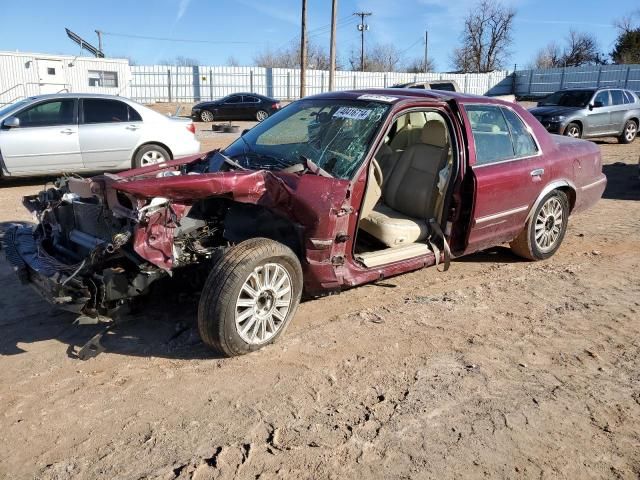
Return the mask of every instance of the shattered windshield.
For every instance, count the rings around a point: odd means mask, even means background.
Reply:
[[[295,102],[256,126],[225,149],[224,154],[245,168],[254,169],[272,169],[279,170],[300,164],[304,166],[311,163],[336,178],[349,179],[361,164],[372,140],[389,109],[389,104],[369,101],[345,100],[309,99]]]
[[[594,90],[566,90],[554,93],[540,102],[538,106],[556,106],[575,107],[584,108],[588,104],[594,93]]]

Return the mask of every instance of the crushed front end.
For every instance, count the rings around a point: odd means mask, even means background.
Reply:
[[[123,181],[122,177],[107,174],[91,179],[68,177],[57,180],[55,186],[35,195],[24,197],[23,204],[38,218],[35,226],[13,226],[4,233],[5,254],[23,283],[30,283],[48,302],[87,318],[108,321],[135,299],[148,293],[152,284],[158,280],[174,274],[178,267],[199,267],[213,256],[223,243],[217,233],[216,217],[214,213],[206,219],[186,218],[191,206],[174,203],[163,197],[142,198],[119,191],[114,186]]]

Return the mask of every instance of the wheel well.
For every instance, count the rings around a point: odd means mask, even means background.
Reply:
[[[633,117],[628,120],[630,120],[635,122],[637,127],[639,127],[640,125],[640,120],[637,118]]]
[[[568,199],[569,203],[570,211],[572,211],[575,205],[576,199],[576,193],[574,189],[567,185],[567,186],[558,187],[557,190],[564,192]]]
[[[170,159],[173,159],[173,155],[171,149],[170,151],[169,147],[164,144],[160,142],[151,141],[153,142],[146,142],[140,145],[134,152],[131,159],[132,165],[135,169],[135,158],[140,150],[144,147],[148,145],[156,145],[161,147],[167,151],[169,153]]]
[[[580,129],[581,133],[582,132],[584,131],[582,122],[579,120],[572,120],[566,125],[573,124],[571,123],[578,125]],[[565,129],[566,131],[566,126]]]
[[[224,219],[224,235],[226,239],[235,242],[239,242],[256,237],[268,238],[290,247],[302,262],[304,253],[302,226],[295,224],[288,219],[265,207],[251,204],[232,203]]]

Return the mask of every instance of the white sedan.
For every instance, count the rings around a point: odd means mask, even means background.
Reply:
[[[0,108],[0,177],[7,177],[52,174],[71,172],[121,170],[148,165],[200,152],[200,145],[195,136],[195,126],[190,119],[167,117],[126,98],[114,96],[70,93],[31,97]]]

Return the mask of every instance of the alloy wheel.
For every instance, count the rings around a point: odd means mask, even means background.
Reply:
[[[292,304],[292,285],[290,275],[282,265],[275,263],[266,263],[255,268],[243,284],[236,302],[235,322],[238,335],[246,342],[253,345],[265,343],[272,339],[282,327],[286,319]]]
[[[165,156],[160,152],[156,150],[149,150],[142,155],[140,162],[141,166],[146,166],[159,163],[165,161],[166,161]]]
[[[540,210],[536,218],[535,225],[535,238],[536,246],[544,253],[551,251],[556,245],[561,234],[564,220],[563,210],[562,205],[557,197],[553,196],[546,201]]]
[[[625,130],[625,137],[628,142],[629,142],[633,141],[637,133],[637,127],[635,122],[631,121],[627,124],[627,126]]]
[[[268,116],[268,113],[264,111],[261,110],[256,113],[256,119],[260,122],[264,121]]]
[[[212,122],[214,118],[212,113],[207,110],[203,110],[200,114],[200,117],[203,122]]]
[[[579,138],[580,136],[580,131],[578,127],[574,125],[573,125],[571,126],[570,126],[567,132],[567,135],[570,137],[575,138]]]

